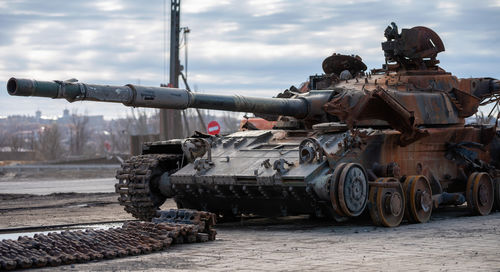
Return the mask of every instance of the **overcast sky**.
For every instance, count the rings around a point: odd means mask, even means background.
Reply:
[[[388,1],[366,0],[323,1],[319,0],[285,1],[275,0],[233,1],[181,0],[181,26],[188,26],[191,30],[188,39],[188,81],[201,92],[271,96],[282,90],[305,81],[310,74],[322,73],[321,61],[334,52],[360,55],[370,69],[380,67],[384,60],[380,43],[384,40],[383,31],[393,20],[401,29],[421,25],[429,27],[438,33],[444,42],[446,51],[438,56],[442,67],[460,77],[500,77],[500,0],[478,1],[435,0],[429,1]],[[139,1],[97,0],[84,0],[17,1],[1,0],[0,8],[0,116],[19,114],[33,115],[38,108],[46,116],[60,116],[64,108],[112,118],[125,115],[128,110],[125,106],[88,102],[68,103],[64,100],[10,97],[5,88],[6,82],[11,76],[44,80],[78,78],[80,82],[123,85],[129,83],[157,86],[163,82],[163,39],[164,33],[163,0]],[[167,41],[170,15],[167,11]]]

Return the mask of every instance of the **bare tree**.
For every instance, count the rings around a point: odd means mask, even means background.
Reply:
[[[485,116],[483,112],[481,110],[480,114],[477,113],[475,114],[476,124],[481,125],[485,125],[490,124],[495,122],[492,120],[495,120],[494,116],[491,115]]]
[[[70,128],[71,132],[70,141],[70,145],[71,153],[75,155],[82,155],[89,138],[90,133],[88,129],[88,123],[89,119],[86,114],[82,116],[77,115],[77,112],[74,112],[71,117],[71,121]]]
[[[184,137],[190,136],[191,132],[190,127],[190,121],[189,121],[187,116],[188,112],[187,110],[183,110],[179,112],[181,113],[183,119],[184,135]]]
[[[0,147],[2,147],[8,145],[9,140],[10,142],[9,135],[6,130],[0,129]]]
[[[222,119],[223,124],[225,129],[224,130],[225,133],[232,133],[238,130],[239,128],[239,121],[237,118],[237,113],[229,112],[224,112]]]
[[[148,118],[147,114],[145,110],[135,110],[133,107],[130,112],[131,112],[131,114],[127,116],[128,121],[131,126],[129,128],[129,133],[139,135],[148,134]]]
[[[24,142],[23,143],[23,138],[20,134],[14,133],[10,135],[9,147],[10,145],[11,150],[15,152],[20,151],[23,146]]]
[[[41,132],[38,140],[36,143],[36,151],[40,157],[46,160],[54,160],[59,158],[64,151],[61,144],[62,137],[59,128],[57,124],[55,124],[48,126],[44,127],[43,131]]]
[[[109,133],[109,138],[111,146],[111,153],[128,153],[130,148],[130,133],[132,125],[129,118],[124,119],[119,119],[111,122],[107,129]]]
[[[96,133],[94,136],[96,139],[96,148],[94,151],[95,154],[98,155],[106,154],[109,151],[107,146],[108,144],[111,145],[110,142],[109,135],[109,131],[103,130],[105,131],[100,131],[100,133]]]
[[[130,144],[130,135],[127,130],[116,127],[117,128],[112,128],[110,133],[111,151],[114,153],[127,153],[129,152]]]

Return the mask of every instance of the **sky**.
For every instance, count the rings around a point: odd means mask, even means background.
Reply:
[[[310,0],[285,1],[279,0],[257,0],[247,1],[225,0],[212,1],[200,0],[181,0],[181,26],[192,29],[187,38],[188,60],[188,81],[192,88],[204,93],[233,94],[270,97],[293,85],[297,86],[311,75],[322,73],[321,64],[323,59],[335,52],[360,55],[370,69],[380,67],[384,60],[381,42],[385,40],[383,30],[393,21],[402,29],[420,25],[429,27],[439,34],[447,50],[438,56],[441,67],[459,77],[500,77],[500,0],[470,1],[444,0],[420,1],[402,0],[393,2],[381,0],[346,0],[342,1]],[[92,102],[77,102],[70,104],[65,100],[8,96],[5,82],[11,77],[45,80],[61,80],[76,78],[81,82],[90,83],[124,85],[129,83],[156,86],[164,82],[164,72],[168,80],[168,66],[170,11],[170,1],[166,2],[166,57],[164,52],[164,0],[137,1],[99,0],[50,0],[1,0],[0,5],[0,116],[19,114],[32,116],[38,109],[47,117],[61,116],[64,109],[80,113],[86,112],[91,115],[103,115],[107,119],[124,117],[130,109],[120,104],[107,104]],[[181,61],[184,65],[184,45],[181,51]],[[164,70],[164,55],[166,58],[167,70]]]

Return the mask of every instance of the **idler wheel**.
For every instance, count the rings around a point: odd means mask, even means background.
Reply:
[[[339,199],[338,188],[339,180],[343,170],[347,164],[345,163],[339,163],[334,170],[334,172],[331,177],[330,184],[330,199],[332,204],[333,210],[337,215],[341,217],[345,217],[346,215],[342,210],[339,203]]]
[[[390,227],[395,227],[399,225],[403,219],[405,208],[405,204],[403,190],[400,182],[394,178],[378,178],[370,187],[369,195],[368,202],[369,200],[368,207],[370,216],[375,225]]]
[[[343,169],[340,176],[338,184],[338,199],[342,212],[347,216],[352,217],[359,216],[363,211],[366,206],[368,195],[368,183],[364,169],[361,165],[354,163],[348,163]]]
[[[405,213],[405,217],[409,222],[416,223],[423,223],[427,222],[430,218],[432,213],[433,204],[432,197],[432,192],[430,184],[427,178],[421,174],[417,176],[408,176],[405,180],[403,187],[405,193],[406,205]]]
[[[474,214],[481,215],[487,215],[491,212],[494,202],[494,191],[493,182],[489,174],[485,172],[474,172],[468,179],[466,190],[466,194],[467,206],[471,209]]]

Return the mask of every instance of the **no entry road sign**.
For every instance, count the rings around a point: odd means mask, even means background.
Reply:
[[[211,121],[208,125],[207,130],[208,134],[212,135],[216,135],[220,133],[220,126],[218,122],[216,121]]]

